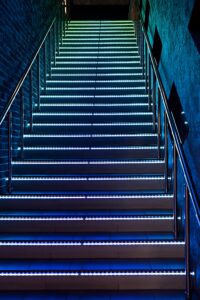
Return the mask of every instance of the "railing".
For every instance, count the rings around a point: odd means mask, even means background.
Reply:
[[[51,66],[56,63],[56,55],[59,51],[59,44],[62,43],[62,38],[65,34],[65,24],[68,26],[69,14],[69,6],[67,0],[64,1],[59,1],[58,5],[55,7],[54,16],[49,23],[48,28],[32,58],[29,64],[24,71],[18,83],[7,102],[7,103],[0,116],[0,129],[4,128],[7,133],[7,176],[7,189],[9,193],[12,191],[12,165],[13,153],[20,151],[22,158],[23,156],[24,140],[23,136],[26,131],[32,132],[33,116],[34,109],[40,111],[40,97],[41,89],[44,94],[46,91],[47,72],[50,79],[51,75]],[[13,124],[18,128],[17,132],[17,144],[13,139]],[[15,103],[19,111],[19,118],[14,117],[12,113],[16,111]],[[19,102],[16,104],[18,98]],[[16,129],[15,134],[16,136]]]
[[[145,81],[145,86],[148,97],[149,109],[153,110],[153,125],[155,130],[157,124],[158,154],[158,158],[160,158],[162,154],[161,146],[164,145],[165,173],[165,192],[173,191],[174,197],[174,236],[177,240],[179,236],[178,225],[178,187],[182,179],[179,178],[177,170],[177,163],[179,160],[183,174],[185,189],[185,234],[185,246],[186,244],[185,252],[186,274],[186,298],[190,300],[191,284],[190,255],[190,202],[193,205],[198,223],[200,224],[200,211],[197,193],[188,167],[187,160],[185,156],[179,134],[174,117],[169,108],[168,101],[166,94],[158,68],[146,30],[142,21],[135,21],[137,38],[141,60],[142,70]],[[169,167],[169,151],[172,150],[172,171]],[[171,172],[173,176],[171,182],[169,179],[169,175]],[[171,144],[171,150],[169,147]]]

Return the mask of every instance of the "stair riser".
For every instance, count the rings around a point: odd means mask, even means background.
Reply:
[[[95,65],[94,67],[90,66],[83,66],[85,67],[78,65],[80,66],[74,66],[56,67],[52,67],[52,76],[57,74],[68,75],[68,76],[71,75],[79,73],[79,75],[82,75],[90,73],[94,73],[94,72],[98,73],[101,78],[106,75],[109,74],[121,73],[122,75],[120,76],[123,76],[124,72],[126,74],[128,73],[137,74],[142,72],[142,67],[140,66],[138,67],[134,66],[118,66],[113,67],[109,66],[109,68],[106,64],[106,67],[100,66],[97,68]]]
[[[138,94],[142,95],[146,95],[146,100],[147,98],[147,97],[145,89],[143,87],[135,89],[131,89],[130,85],[129,84],[130,90],[129,88],[125,89],[121,88],[119,89],[115,89],[115,86],[114,88],[105,90],[104,88],[100,89],[95,89],[95,87],[87,88],[76,88],[71,89],[67,87],[66,86],[67,90],[60,88],[55,88],[49,89],[47,86],[46,90],[48,95],[65,95],[67,94],[68,96],[73,95],[77,95],[77,96],[81,95],[85,95],[85,96],[89,95],[90,96],[95,94],[95,96],[102,95],[108,96],[109,95],[113,95],[113,92],[116,96],[129,95],[138,95]],[[122,99],[125,101],[126,97],[125,99]],[[133,100],[137,100],[137,97],[136,99]],[[140,99],[139,96],[138,99]]]
[[[111,113],[114,112],[149,112],[149,110],[148,105],[144,106],[131,106],[133,105],[121,106],[97,106],[90,107],[91,103],[90,102],[88,106],[79,106],[77,102],[77,105],[76,102],[68,100],[65,102],[70,103],[69,107],[67,104],[63,105],[52,106],[51,104],[41,105],[44,104],[43,99],[42,100],[40,108],[40,112],[52,112],[56,113],[57,112],[61,113],[68,112],[74,113],[81,112],[89,113],[94,112],[98,113],[99,112]],[[111,101],[108,97],[107,101]],[[121,104],[125,101],[121,100]],[[83,102],[83,98],[81,102],[79,103]],[[71,104],[75,104],[74,106]],[[37,108],[36,106],[36,110],[37,112]]]
[[[86,105],[88,104],[89,105],[90,113],[94,111],[99,108],[100,103],[101,104],[103,108],[107,109],[108,106],[104,105],[107,104],[113,105],[113,108],[115,108],[116,104],[122,104],[118,106],[123,110],[123,104],[129,104],[130,109],[131,108],[136,108],[134,109],[143,111],[142,110],[146,111],[148,107],[149,109],[148,102],[148,98],[145,94],[141,96],[138,96],[139,92],[133,93],[132,92],[130,96],[124,92],[122,95],[115,93],[115,96],[112,97],[112,95],[108,96],[108,94],[104,92],[104,95],[94,96],[94,93],[88,94],[90,93],[85,93],[81,90],[82,91],[75,91],[77,92],[73,95],[69,95],[65,90],[65,94],[62,95],[59,91],[50,91],[54,94],[49,93],[49,90],[47,95],[41,95],[41,103],[44,104],[55,104],[55,98],[58,103],[67,105],[68,103],[72,104],[81,103]]]
[[[134,210],[151,210],[160,211],[164,210],[168,211],[173,209],[173,198],[164,198],[166,199],[158,198],[147,199],[142,197],[137,199],[122,199],[118,198],[114,199],[108,199],[101,198],[95,199],[75,199],[77,198],[69,199],[55,199],[57,198],[49,199],[4,199],[6,200],[1,199],[0,204],[0,209],[3,210],[48,210],[57,210],[59,206],[59,210],[87,210]]]
[[[94,75],[97,81],[98,80],[143,80],[143,76],[141,72],[141,71],[136,72],[134,73],[130,72],[126,72],[121,74],[116,71],[111,73],[108,70],[107,74],[102,74],[101,76],[98,74],[92,74],[96,71],[90,72],[91,71],[87,72],[83,73],[85,74],[74,72],[74,74],[68,74],[66,71],[65,75],[62,71],[62,73],[56,72],[58,73],[52,72],[51,78],[48,74],[47,78],[53,80],[76,80],[74,81],[81,80],[94,80]]]
[[[48,126],[42,125],[44,126],[33,126],[32,131],[33,134],[49,134],[50,131],[52,135],[53,134],[135,134],[140,133],[138,134],[150,133],[154,133],[153,125],[145,126],[98,126],[94,124],[95,125],[83,126],[85,125],[79,126],[58,126],[54,125]]]
[[[110,88],[110,87],[114,88],[127,87],[125,88],[132,87],[138,88],[139,87],[143,88],[144,86],[144,81],[136,81],[125,82],[125,80],[120,82],[113,82],[108,80],[108,82],[104,82],[103,80],[96,82],[93,80],[84,79],[76,78],[75,82],[70,82],[68,81],[64,82],[60,81],[60,83],[58,80],[55,82],[52,80],[47,81],[47,88],[49,87],[57,89],[56,88],[60,87],[64,88],[69,87],[73,89],[78,87],[79,89],[80,87],[87,88]],[[107,94],[107,89],[106,92]]]
[[[173,232],[173,220],[133,220],[107,221],[106,220],[100,221],[68,221],[32,221],[16,221],[0,221],[0,232],[3,233],[107,233],[136,233],[149,232],[168,233]]]
[[[71,151],[71,150],[67,151],[63,150],[24,150],[24,159],[46,159],[48,156],[48,159],[82,159],[122,159],[126,156],[126,159],[154,159],[158,158],[158,151],[154,149],[147,149],[149,150],[143,149],[138,149],[136,150],[121,150],[114,151],[110,150],[106,151],[102,150],[92,151],[94,150],[75,150]]]
[[[19,277],[13,276],[4,277],[0,277],[0,291],[18,291],[33,290],[31,291],[63,290],[67,291],[72,290],[116,290],[120,291],[125,290],[185,290],[185,276],[172,275],[164,276],[159,275],[155,276],[143,276],[136,276],[89,276],[76,276],[72,277],[66,276],[32,276],[28,277],[23,276]]]
[[[167,259],[171,258],[175,259],[179,259],[179,260],[184,258],[184,246],[150,246],[152,245],[144,246],[139,245],[129,246],[51,246],[42,246],[39,245],[35,246],[1,246],[0,251],[0,259]]]
[[[66,123],[64,122],[75,123],[90,122],[94,124],[98,123],[111,122],[135,122],[139,123],[148,122],[152,122],[152,116],[151,114],[145,115],[146,114],[140,115],[126,115],[122,116],[118,115],[92,115],[92,112],[91,114],[83,116],[79,115],[61,115],[63,114],[57,115],[34,115],[33,119],[35,124],[36,123]]]
[[[98,191],[102,190],[107,191],[138,191],[142,192],[149,191],[164,191],[165,185],[164,180],[150,180],[152,179],[144,180],[128,180],[130,181],[124,180],[86,180],[78,181],[80,180],[74,181],[64,181],[58,180],[60,181],[47,180],[43,181],[42,179],[39,181],[21,181],[15,180],[12,184],[14,191],[29,191],[27,192],[36,191],[47,191],[45,192],[52,191],[81,191],[81,192],[86,191]]]
[[[126,165],[128,164],[122,165],[123,164],[115,165],[98,165],[100,164],[92,165],[85,164],[75,165],[66,164],[60,165],[62,164],[56,165],[44,164],[40,165],[39,163],[35,165],[29,164],[24,165],[19,163],[18,165],[13,165],[13,174],[18,175],[51,174],[57,175],[62,174],[69,174],[67,175],[74,174],[150,174],[154,175],[159,174],[164,174],[164,164],[156,164],[152,163],[146,164],[139,164]]]

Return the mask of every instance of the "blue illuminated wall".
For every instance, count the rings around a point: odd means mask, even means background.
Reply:
[[[13,90],[17,84],[38,45],[41,38],[46,30],[53,13],[55,5],[59,0],[2,0],[0,3],[0,113],[3,110]],[[0,146],[0,192],[5,191],[5,179],[7,171],[7,127],[5,121],[0,130],[1,141]],[[13,126],[13,138],[16,146],[18,137],[17,131],[19,131],[19,122],[17,122],[17,117],[19,120],[19,99],[16,99],[13,109],[13,115],[14,119]],[[25,97],[26,95],[26,88],[25,90]],[[25,82],[25,87],[27,86]]]
[[[159,35],[162,45],[159,68],[167,95],[169,96],[173,83],[175,84],[183,108],[186,114],[186,118],[189,124],[189,134],[184,144],[184,148],[192,175],[194,181],[199,195],[200,195],[200,65],[199,40],[200,36],[199,17],[195,20],[195,16],[200,5],[198,0],[149,0],[150,7],[148,25],[148,34],[153,47],[154,35],[156,31]],[[197,266],[197,289],[200,289],[200,227],[196,219],[194,211],[192,206],[191,211],[192,227],[191,225],[192,239],[192,256],[194,264]],[[148,0],[142,0],[142,17],[145,22],[145,13]],[[184,187],[180,187],[182,194],[182,198],[184,199],[183,191]],[[182,200],[181,206],[185,202]]]

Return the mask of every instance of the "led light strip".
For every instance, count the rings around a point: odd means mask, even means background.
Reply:
[[[113,161],[109,160],[105,161],[106,160],[100,161],[87,161],[89,160],[83,161],[62,161],[58,160],[60,161],[13,161],[12,164],[15,165],[123,165],[146,164],[164,164],[164,161],[162,160],[148,160],[140,161],[142,160],[136,161],[130,161],[132,160],[124,161]]]
[[[115,98],[119,99],[128,98],[143,98],[147,99],[148,95],[144,94],[135,94],[111,95],[106,95],[108,94],[102,95],[90,95],[92,94],[86,95],[81,95],[83,94],[77,95],[61,95],[57,94],[53,95],[52,94],[50,95],[41,95],[41,98],[64,98],[68,99],[73,98],[77,99],[78,98],[85,99],[90,98],[90,99],[109,98]],[[135,103],[126,103],[122,102],[124,103],[57,103],[47,104],[41,103],[41,106],[55,106],[59,105],[64,106],[68,105],[77,106],[88,106],[92,107],[97,106],[148,106],[148,103],[139,103],[141,102]],[[54,88],[51,89],[54,90]]]
[[[52,77],[78,77],[76,76],[81,77],[88,77],[88,76],[92,77],[97,75],[97,77],[105,77],[110,76],[108,77],[112,76],[113,77],[118,76],[122,77],[129,76],[133,77],[138,76],[142,76],[142,73],[97,73],[99,74],[93,73],[87,73],[89,74],[85,73],[81,74],[80,73],[68,74],[60,74],[62,73],[58,74],[54,73],[53,75],[52,73]],[[48,76],[50,75],[48,74],[47,74]],[[134,78],[133,81],[135,81]]]
[[[25,134],[24,137],[27,138],[44,138],[42,137],[49,138],[81,138],[94,137],[98,138],[107,137],[129,137],[157,137],[157,134],[77,134],[79,135],[73,134],[68,135],[64,134],[58,134],[54,135],[50,134]],[[144,146],[142,147],[138,147],[138,149],[158,149],[158,147],[156,146]],[[117,148],[118,149],[122,149],[118,147],[114,147],[113,150]],[[134,149],[137,147],[133,146],[129,146],[135,148],[131,148],[130,149]],[[129,149],[130,148],[126,146],[125,149]],[[163,147],[160,148],[163,149]],[[103,149],[105,148],[104,146]],[[124,150],[124,147],[122,147],[123,148]]]
[[[171,199],[175,198],[173,194],[154,194],[146,195],[148,194],[142,195],[137,195],[116,194],[112,195],[108,194],[99,195],[93,194],[95,195],[59,195],[61,194],[55,195],[26,195],[28,194],[18,195],[20,194],[12,195],[7,194],[5,195],[0,195],[0,199],[47,199],[138,199],[142,198],[147,199],[156,199],[160,198],[165,199],[171,198]]]
[[[101,51],[100,53],[97,51],[92,51],[88,52],[82,51],[71,51],[73,52],[67,51],[61,51],[60,50],[59,55],[65,55],[63,54],[75,56],[76,55],[86,55],[86,53],[89,57],[91,54],[94,55],[96,54],[98,56],[99,54],[103,55],[101,54],[122,54],[122,55],[126,54],[135,55],[135,53],[138,58],[138,51],[125,51],[127,52],[121,51]],[[63,56],[57,56],[58,58],[61,57],[60,58]]]
[[[66,61],[68,62],[63,61],[61,62],[57,61],[56,64],[57,65],[61,64],[62,65],[66,65],[64,64],[71,65],[80,65],[78,64],[83,65],[91,65],[89,64],[94,65],[94,64],[97,65],[105,64],[109,65],[110,64],[121,65],[119,64],[123,65],[130,64],[128,65],[133,64],[138,64],[140,63],[138,59],[138,61],[134,61],[130,60],[131,61],[97,61],[99,62],[95,61]],[[54,62],[50,63],[53,65],[54,65]]]
[[[77,91],[113,91],[120,91],[125,90],[129,91],[136,90],[145,90],[145,87],[141,86],[142,87],[135,87],[129,86],[131,87],[46,87],[46,90],[49,91],[72,91],[70,92]],[[95,95],[95,97],[98,97],[98,95]],[[127,98],[130,95],[126,95]],[[69,97],[70,97],[70,95],[66,95]],[[41,89],[44,90],[44,88]],[[144,95],[147,96],[147,94]]]
[[[91,55],[88,54],[88,56],[70,55],[72,56],[56,56],[56,60],[73,59],[88,59],[92,60],[92,59],[96,60],[100,59],[104,59],[108,60],[113,59],[127,59],[132,60],[137,58],[138,59],[138,63],[140,62],[139,58],[141,58],[137,55],[131,56],[118,55],[118,56],[109,55],[111,56],[101,56],[95,55],[97,56]],[[96,62],[96,63],[100,63],[98,62],[100,61]]]
[[[46,116],[152,116],[153,113],[151,112],[126,112],[106,113],[39,113],[33,112],[33,115],[36,116],[41,116],[39,117]]]
[[[142,67],[138,67],[132,66],[130,67],[52,67],[52,70],[80,70],[78,71],[85,70],[95,70],[96,72],[100,70],[129,70],[142,70]]]
[[[84,126],[82,127],[90,126],[95,127],[100,126],[98,127],[111,126],[142,126],[153,126],[153,123],[144,123],[122,122],[114,122],[112,123],[34,123],[33,125],[34,127],[43,126],[49,127],[53,126],[62,127],[66,127],[70,126],[72,127],[76,126],[79,127]]]
[[[47,83],[57,83],[55,84],[60,83],[70,83],[74,84],[75,83],[80,83],[78,84],[83,83],[143,83],[146,81],[143,79],[137,79],[127,80],[123,79],[119,80],[54,80],[50,79],[52,80],[47,80]]]
[[[52,241],[54,242],[48,241],[39,241],[35,242],[29,241],[8,241],[10,242],[4,241],[0,241],[0,246],[176,246],[185,245],[185,241],[179,241],[175,242],[171,241],[124,241],[115,241],[109,242],[111,241],[95,242],[91,241],[81,242],[74,242],[68,241],[70,242],[60,241]]]
[[[123,217],[106,217],[108,216],[102,217],[30,217],[28,216],[24,217],[12,216],[4,217],[0,216],[0,221],[47,221],[142,221],[147,221],[151,220],[155,221],[160,220],[174,220],[174,218],[169,216],[154,216],[136,217],[129,217],[131,216]]]
[[[99,271],[101,272],[92,272],[94,271],[88,272],[51,272],[53,271],[47,272],[33,272],[27,271],[23,272],[19,271],[15,272],[12,271],[8,272],[0,272],[0,277],[34,277],[41,276],[39,277],[48,276],[60,276],[64,277],[85,276],[89,277],[96,276],[145,276],[186,276],[186,272],[184,271],[153,271],[149,272],[145,271],[130,272],[124,271],[126,272],[110,272],[112,271],[105,272]]]
[[[120,176],[122,177],[116,176],[112,176],[114,177],[108,176],[104,176],[86,177],[82,176],[70,177],[54,177],[56,176],[48,177],[44,176],[34,177],[35,176],[30,177],[26,176],[28,177],[21,176],[23,177],[12,176],[12,181],[67,181],[65,182],[72,181],[139,181],[137,180],[146,181],[152,180],[157,181],[162,181],[166,178],[163,176],[145,176],[147,177],[141,176]],[[172,177],[167,178],[170,180],[171,178]]]

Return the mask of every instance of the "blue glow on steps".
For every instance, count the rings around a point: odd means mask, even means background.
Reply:
[[[64,113],[46,113],[38,112],[40,113],[33,112],[33,115],[36,116],[145,116],[151,116],[154,114],[151,112],[121,112],[103,113],[95,113],[97,112],[91,113],[66,113],[68,112]]]

